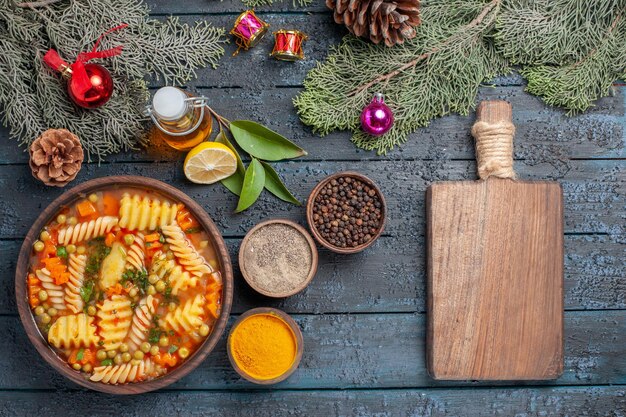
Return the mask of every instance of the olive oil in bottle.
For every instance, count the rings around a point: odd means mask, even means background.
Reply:
[[[146,106],[145,114],[150,116],[155,125],[151,131],[151,138],[157,141],[162,140],[174,149],[181,150],[188,150],[205,140],[212,132],[212,119],[205,106],[206,102],[206,97],[196,97],[176,87],[162,87],[155,93],[151,105]]]

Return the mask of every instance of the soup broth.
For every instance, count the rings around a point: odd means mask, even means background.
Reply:
[[[39,329],[53,350],[73,368],[91,381],[112,384],[132,383],[157,378],[178,366],[191,356],[211,332],[221,312],[222,298],[222,282],[219,263],[208,233],[184,206],[155,192],[128,187],[112,187],[83,197],[61,210],[53,220],[47,224],[34,244],[27,281],[29,303]]]

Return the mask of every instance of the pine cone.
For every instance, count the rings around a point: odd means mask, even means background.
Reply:
[[[84,157],[83,149],[77,136],[65,129],[50,129],[46,131],[31,144],[30,149],[30,159],[29,163],[34,177],[45,183],[46,185],[62,187],[74,179],[81,168]]]
[[[416,36],[415,26],[420,25],[419,0],[326,0],[327,7],[333,9],[335,22],[345,24],[349,31],[358,36],[368,38],[377,45],[383,40],[388,47],[397,44],[401,44],[406,40]]]

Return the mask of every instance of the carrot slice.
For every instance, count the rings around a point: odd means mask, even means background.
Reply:
[[[84,200],[79,203],[76,205],[79,215],[82,217],[87,217],[96,214],[96,208],[91,202],[87,200]]]
[[[151,233],[153,234],[146,235],[144,238],[145,242],[156,242],[160,240],[160,234],[158,233]]]
[[[111,247],[115,241],[116,240],[116,236],[114,233],[110,232],[109,234],[108,232],[105,238],[105,244],[107,247]]]
[[[103,204],[103,214],[111,216],[117,216],[119,212],[119,200],[108,193],[104,193],[102,200]]]

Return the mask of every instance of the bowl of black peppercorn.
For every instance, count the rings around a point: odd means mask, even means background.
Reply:
[[[345,171],[336,173],[325,178],[313,189],[308,199],[306,213],[309,226],[314,237],[318,243],[332,251],[344,254],[350,254],[360,252],[370,246],[382,233],[384,229],[386,216],[386,204],[381,190],[371,179],[364,175],[353,171]]]

